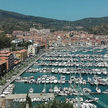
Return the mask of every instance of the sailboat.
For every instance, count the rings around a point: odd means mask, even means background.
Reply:
[[[53,93],[53,89],[51,87],[49,90],[50,93]]]
[[[49,89],[49,93],[52,93],[53,92],[52,85],[51,83],[51,88]]]
[[[45,93],[46,91],[46,83],[42,91],[42,93]]]
[[[45,93],[46,91],[45,86],[42,91],[42,93]]]

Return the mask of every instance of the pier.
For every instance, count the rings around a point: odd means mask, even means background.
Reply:
[[[47,99],[45,98],[50,98],[54,99],[55,98],[54,93],[33,93],[29,94],[29,95],[31,99],[38,98],[42,99],[44,98]],[[21,99],[26,99],[27,94],[10,94],[12,95],[8,95],[4,98],[7,100]]]

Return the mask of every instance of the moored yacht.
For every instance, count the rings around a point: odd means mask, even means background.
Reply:
[[[46,92],[46,88],[44,87],[42,91],[42,93],[45,93]]]
[[[100,90],[97,86],[96,88],[96,92],[100,94],[101,92],[101,88]]]
[[[104,94],[108,94],[108,89],[104,90],[106,91],[103,91]]]
[[[32,89],[31,87],[29,90],[29,93],[33,93],[34,91],[33,87]]]

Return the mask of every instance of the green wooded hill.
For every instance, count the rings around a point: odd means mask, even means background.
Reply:
[[[1,10],[0,11],[0,29],[4,31],[6,32],[4,33],[12,33],[13,30],[29,30],[29,28],[35,26],[37,29],[48,28],[55,31],[56,30],[69,30],[67,31],[74,30],[85,30],[91,33],[100,34],[108,34],[108,17],[96,18],[87,18],[75,21],[70,21],[58,20],[49,18],[39,17],[32,16],[20,14],[18,13],[12,12]]]

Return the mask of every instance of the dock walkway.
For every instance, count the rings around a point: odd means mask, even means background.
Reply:
[[[38,98],[42,99],[43,98],[53,98],[54,99],[55,98],[54,93],[30,93],[29,95],[31,99]],[[4,98],[7,100],[21,99],[26,99],[27,94],[10,94],[12,95],[8,95]]]

